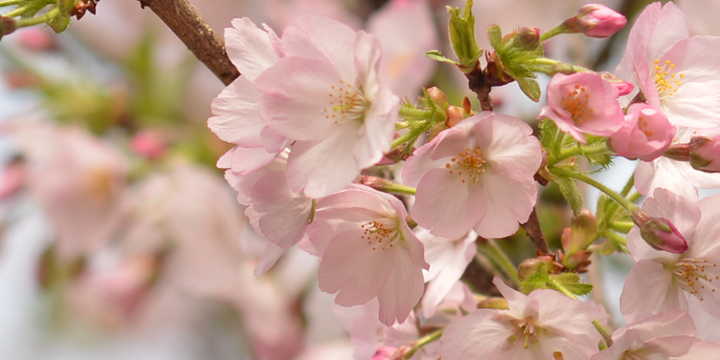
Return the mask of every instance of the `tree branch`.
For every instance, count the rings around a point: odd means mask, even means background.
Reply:
[[[226,86],[231,83],[241,74],[229,59],[221,36],[213,30],[209,26],[200,16],[196,9],[186,0],[139,0],[142,8],[148,7],[174,32],[193,54],[211,70]]]
[[[528,220],[525,224],[521,224],[522,227],[531,239],[536,247],[536,249],[544,254],[550,254],[550,250],[547,242],[544,236],[537,213],[534,207],[533,210]]]

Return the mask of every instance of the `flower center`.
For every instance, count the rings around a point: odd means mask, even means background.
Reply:
[[[476,184],[479,178],[485,171],[488,165],[486,160],[482,156],[482,150],[476,147],[473,151],[471,148],[466,148],[464,152],[458,154],[458,156],[451,158],[451,161],[444,166],[449,170],[450,174],[455,174],[461,176],[462,183],[466,183],[466,178]]]
[[[587,103],[590,97],[585,86],[575,85],[574,89],[563,98],[561,104],[563,108],[571,114],[571,118],[575,123],[580,125],[588,121],[593,119],[594,111],[593,109],[589,108]]]
[[[509,343],[513,343],[522,337],[523,340],[523,346],[526,350],[529,346],[529,345],[538,341],[539,334],[541,329],[534,324],[532,316],[522,320],[510,320],[510,322],[513,326],[513,335],[508,338]]]
[[[666,60],[663,66],[659,66],[660,62],[657,58],[654,62],[654,68],[651,75],[655,83],[658,94],[661,99],[666,96],[673,96],[682,84],[683,83],[679,80],[685,77],[682,73],[677,74],[671,71],[676,67],[670,60]]]
[[[390,218],[381,218],[361,225],[361,227],[364,231],[364,233],[361,237],[361,239],[365,240],[372,246],[372,250],[379,248],[386,251],[386,248],[392,248],[399,240],[403,240],[403,236],[398,226],[398,221]]]
[[[338,86],[332,85],[329,94],[329,106],[324,109],[326,119],[332,120],[336,124],[340,124],[357,120],[362,123],[364,117],[365,111],[368,106],[369,102],[362,94],[362,90],[355,87],[341,80]]]
[[[704,300],[702,296],[699,296],[699,292],[707,288],[716,293],[715,286],[711,283],[716,279],[716,283],[720,283],[720,276],[714,274],[717,270],[717,264],[711,263],[706,259],[695,259],[685,258],[676,263],[673,270],[676,279],[680,284],[683,289],[698,297],[701,301]]]

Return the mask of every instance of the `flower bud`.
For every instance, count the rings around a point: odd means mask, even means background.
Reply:
[[[1,16],[2,20],[0,23],[0,38],[1,40],[3,36],[10,34],[14,32],[16,28],[16,23],[15,19],[8,17],[2,17]]]
[[[692,167],[697,170],[711,173],[720,172],[720,132],[716,128],[713,134],[708,134],[708,136],[697,135],[692,137],[689,144],[690,158],[689,160]]]
[[[473,0],[468,0],[464,12],[458,8],[446,7],[450,15],[449,30],[449,35],[452,47],[458,59],[461,70],[465,73],[469,73],[476,69],[481,52],[476,40],[475,33],[475,19],[472,13]]]
[[[425,90],[430,98],[440,109],[445,110],[449,105],[447,98],[443,91],[436,87],[432,87]]]
[[[589,211],[587,209],[583,209],[578,216],[572,219],[571,224],[571,228],[567,229],[563,232],[561,240],[563,248],[566,254],[570,256],[580,251],[585,249],[597,239],[598,227],[598,222],[596,217]]]
[[[662,112],[647,104],[636,103],[629,107],[625,116],[625,121],[620,129],[609,137],[608,146],[619,155],[631,159],[640,159],[644,161],[651,161],[661,156],[669,149],[675,136],[676,129]]]
[[[538,28],[522,27],[515,33],[507,35],[511,38],[507,45],[517,49],[526,50],[530,51],[537,50],[540,45],[541,47],[540,38],[540,29]]]
[[[383,346],[377,350],[371,359],[372,360],[387,360],[391,359],[391,357],[397,350],[397,348],[390,346]]]
[[[648,213],[640,209],[636,209],[631,216],[634,222],[640,229],[641,236],[653,249],[678,254],[684,253],[689,247],[686,240],[674,226],[670,221],[664,218],[651,217]]]
[[[455,106],[449,106],[446,111],[446,119],[445,124],[447,128],[452,127],[456,125],[469,115],[463,109]]]
[[[589,37],[598,38],[605,38],[614,34],[626,25],[627,19],[621,14],[601,4],[588,4],[580,9],[577,16],[567,20],[563,23],[568,33],[582,33]]]
[[[543,256],[536,258],[532,258],[522,261],[518,267],[518,276],[521,281],[527,280],[531,275],[538,273],[549,274],[553,272],[554,266],[553,259],[548,256]]]

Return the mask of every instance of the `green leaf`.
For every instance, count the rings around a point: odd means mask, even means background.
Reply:
[[[582,296],[588,294],[592,290],[593,286],[589,284],[582,283],[580,278],[578,274],[569,272],[565,272],[567,273],[562,273],[551,276],[554,282],[549,284],[550,287],[557,290],[556,286],[559,285],[570,292],[578,296]]]
[[[457,62],[441,55],[441,52],[438,50],[433,50],[425,53],[424,55],[436,61],[449,63],[457,66],[461,65]]]
[[[548,283],[550,280],[550,275],[546,273],[539,272],[529,276],[527,279],[519,284],[520,289],[524,294],[528,294],[534,290],[541,289],[545,289],[549,288]]]
[[[579,214],[582,209],[583,201],[581,193],[574,180],[570,178],[566,177],[559,176],[555,174],[551,174],[552,178],[552,181],[556,182],[558,185],[562,194],[568,202],[575,216]]]
[[[559,132],[555,122],[550,119],[546,118],[539,123],[541,145],[551,156],[556,157],[560,155],[557,152],[558,149],[554,146],[558,133]]]
[[[521,89],[529,98],[535,102],[539,101],[541,94],[541,90],[539,85],[534,79],[528,78],[516,78],[516,82],[517,81]]]
[[[504,47],[504,43],[502,37],[502,32],[500,27],[495,24],[491,24],[487,29],[488,40],[495,50],[497,52],[501,52]]]

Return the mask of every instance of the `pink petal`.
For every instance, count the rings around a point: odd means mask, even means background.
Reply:
[[[225,42],[228,56],[244,77],[252,82],[264,71],[275,63],[279,59],[274,50],[267,32],[260,30],[249,18],[242,18],[231,21],[234,28],[227,28],[225,31]]]
[[[625,282],[620,300],[620,307],[624,318],[631,323],[641,320],[662,311],[677,309],[687,312],[687,301],[682,291],[674,281],[670,272],[664,268],[662,264],[653,260],[642,260],[634,265]]]
[[[256,211],[265,214],[258,220],[258,225],[263,235],[278,246],[288,248],[298,242],[305,234],[311,210],[312,200],[292,192],[287,186],[284,171],[273,171],[260,178],[252,189],[251,196],[253,205]]]
[[[400,249],[392,249],[395,256],[393,261],[394,266],[390,275],[386,283],[378,295],[380,307],[379,317],[380,321],[389,326],[396,322],[403,323],[411,311],[420,300],[423,294],[424,286],[422,271],[415,263],[408,252]]]
[[[486,213],[488,208],[483,188],[478,184],[463,184],[457,175],[449,173],[447,169],[442,168],[430,170],[422,179],[419,184],[415,202],[411,210],[412,218],[423,227],[429,229],[435,235],[450,238],[459,238],[466,234]]]
[[[488,120],[480,122],[473,128],[478,143],[494,171],[509,179],[517,181],[525,181],[533,177],[539,168],[542,161],[541,147],[539,141],[532,134],[532,129],[525,123],[506,115],[492,115],[492,121]]]
[[[519,224],[527,221],[537,200],[537,186],[532,178],[523,182],[515,182],[491,171],[481,175],[480,182],[484,190],[486,206],[489,209],[473,228],[480,236],[488,238],[500,238],[512,235],[518,230]]]
[[[263,147],[260,136],[260,131],[267,126],[261,119],[256,101],[260,94],[245,76],[241,76],[227,87],[212,101],[211,106],[214,116],[208,119],[208,126],[219,138],[227,142],[248,147]]]

